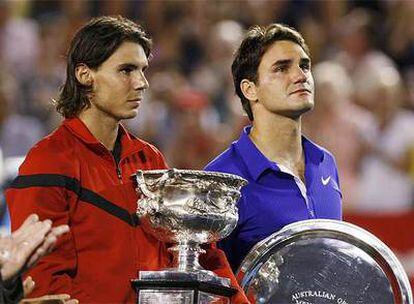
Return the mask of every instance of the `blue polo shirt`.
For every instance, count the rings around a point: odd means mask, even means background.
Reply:
[[[241,190],[242,195],[238,203],[239,219],[237,226],[230,236],[217,244],[226,254],[233,271],[237,270],[246,255],[254,245],[280,229],[286,225],[297,221],[316,218],[333,219],[341,220],[342,216],[341,199],[342,195],[339,186],[338,173],[334,158],[328,151],[316,145],[302,136],[302,145],[305,157],[305,184],[286,169],[274,162],[267,159],[249,138],[251,126],[245,128],[239,140],[232,143],[230,147],[206,166],[205,170],[229,173],[238,175],[246,179],[250,183]]]

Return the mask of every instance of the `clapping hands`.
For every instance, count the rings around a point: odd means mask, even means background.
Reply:
[[[3,280],[6,282],[13,279],[32,266],[43,256],[53,250],[59,236],[69,231],[69,227],[66,225],[57,226],[52,228],[52,222],[49,220],[40,221],[38,216],[35,214],[31,214],[25,221],[19,229],[18,229],[9,236],[4,237],[0,237],[0,264],[1,268],[0,272]]]

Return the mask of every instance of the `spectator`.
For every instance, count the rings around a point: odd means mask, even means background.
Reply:
[[[363,86],[359,86],[356,92],[363,103],[373,114],[376,121],[377,129],[373,143],[369,146],[361,165],[361,178],[359,182],[358,192],[359,200],[357,206],[359,211],[378,212],[399,212],[406,211],[412,208],[414,184],[409,175],[409,161],[414,145],[414,114],[401,108],[401,78],[397,70],[391,66],[385,66],[373,59],[365,71],[367,78]]]

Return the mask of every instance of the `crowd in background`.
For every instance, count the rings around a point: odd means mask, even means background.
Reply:
[[[315,142],[325,147],[335,155],[339,170],[345,212],[399,212],[409,210],[414,204],[414,1],[268,1],[264,0],[146,1],[86,1],[82,0],[40,1],[0,1],[0,145],[3,156],[2,178],[5,183],[17,173],[18,160],[42,137],[57,127],[62,118],[55,111],[53,102],[65,77],[65,52],[73,32],[92,17],[105,14],[126,16],[143,25],[153,38],[154,49],[147,75],[150,84],[137,118],[125,123],[132,132],[154,144],[166,155],[169,165],[173,167],[199,169],[237,138],[248,121],[234,92],[230,69],[234,48],[238,45],[245,29],[252,25],[279,22],[295,27],[302,33],[311,50],[316,87],[315,110],[303,120],[303,131]]]

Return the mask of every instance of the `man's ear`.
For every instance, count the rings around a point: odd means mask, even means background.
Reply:
[[[249,101],[254,102],[258,100],[257,96],[257,92],[255,83],[247,79],[243,79],[240,84],[240,87],[243,94]]]
[[[87,86],[91,86],[93,83],[93,77],[92,72],[88,66],[84,64],[80,64],[76,66],[75,71],[75,75],[77,80],[83,85]]]

